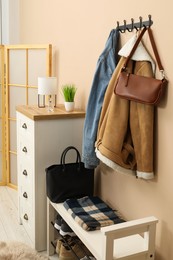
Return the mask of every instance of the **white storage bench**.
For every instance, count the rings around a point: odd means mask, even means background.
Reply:
[[[101,228],[100,230],[92,231],[85,231],[72,217],[67,211],[64,207],[62,203],[53,203],[48,200],[47,215],[47,219],[48,223],[47,228],[47,251],[49,256],[54,254],[55,250],[51,243],[54,239],[55,230],[50,221],[55,221],[56,212],[58,212],[80,239],[86,246],[97,260],[108,260],[119,259],[123,260],[127,259],[132,260],[154,260],[155,246],[156,225],[159,220],[152,216],[141,219],[134,220]]]

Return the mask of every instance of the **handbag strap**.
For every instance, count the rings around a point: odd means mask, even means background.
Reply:
[[[153,35],[151,28],[144,27],[141,32],[136,41],[131,51],[124,64],[123,69],[124,70],[125,70],[129,61],[133,55],[137,47],[143,36],[147,29],[149,36],[150,40],[154,54],[160,71],[162,74],[163,79],[165,77],[164,74],[164,69],[162,65],[158,51],[156,45]]]
[[[148,31],[148,32],[150,40],[153,50],[154,54],[156,58],[157,63],[159,68],[159,70],[163,72],[164,70],[163,66],[162,65],[158,51],[156,45],[153,35],[151,28],[149,26]]]

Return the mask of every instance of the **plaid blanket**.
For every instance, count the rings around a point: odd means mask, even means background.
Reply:
[[[64,206],[78,224],[85,230],[90,231],[100,229],[100,227],[102,227],[119,223],[124,222],[124,220],[123,220],[117,216],[113,210],[107,205],[98,197],[87,196],[79,199],[67,199],[63,204]]]

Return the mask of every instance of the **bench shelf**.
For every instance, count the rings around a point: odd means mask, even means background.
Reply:
[[[47,227],[48,235],[47,245],[48,255],[54,255],[54,249],[50,242],[54,240],[54,229],[52,225],[51,226],[51,221],[54,221],[57,211],[86,246],[97,260],[111,260],[115,259],[128,260],[153,260],[154,258],[155,247],[155,243],[156,225],[158,221],[155,217],[152,216],[141,219],[134,220],[101,228],[100,230],[92,231],[85,231],[71,216],[64,207],[62,203],[53,203],[48,200],[48,217],[47,215],[48,223]]]

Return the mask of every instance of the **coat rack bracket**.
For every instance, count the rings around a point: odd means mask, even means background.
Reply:
[[[143,21],[141,15],[139,18],[139,22],[135,23],[134,24],[134,20],[135,19],[131,18],[131,22],[130,24],[126,24],[126,20],[124,20],[124,24],[123,25],[119,25],[119,23],[117,20],[117,28],[120,32],[124,33],[126,30],[130,32],[134,30],[134,29],[139,30],[143,28],[144,27],[150,27],[153,23],[153,21],[151,19],[151,15],[148,15],[148,19],[149,18],[147,21]]]

